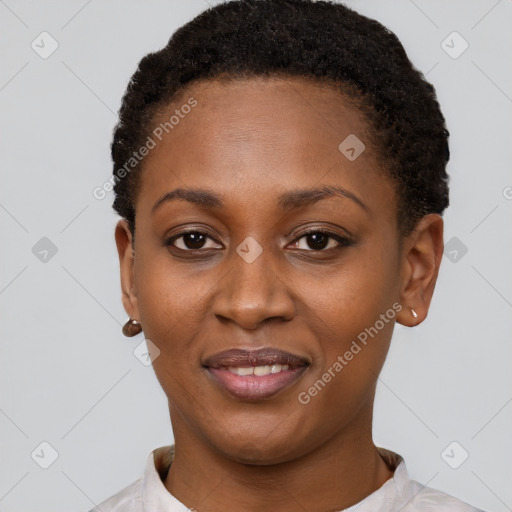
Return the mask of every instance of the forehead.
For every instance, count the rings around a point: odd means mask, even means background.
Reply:
[[[155,119],[155,125],[165,121],[175,109],[180,110],[192,96],[199,102],[187,122],[175,127],[172,131],[175,136],[189,137],[191,130],[209,140],[221,139],[245,142],[254,140],[257,136],[259,140],[270,139],[277,131],[283,135],[281,142],[294,142],[285,136],[309,135],[317,144],[322,138],[327,143],[340,138],[350,130],[364,138],[369,127],[362,113],[352,105],[354,101],[343,94],[339,88],[333,83],[297,77],[263,77],[258,76],[250,78],[203,80],[189,86],[168,106],[161,109]]]
[[[392,191],[370,141],[370,128],[362,113],[349,102],[334,86],[300,78],[276,78],[257,77],[247,79],[215,80],[198,82],[186,88],[175,100],[156,114],[152,127],[164,126],[174,113],[175,123],[165,131],[156,146],[144,160],[142,185],[139,196],[146,195],[157,201],[156,195],[172,188],[188,186],[214,189],[227,194],[235,188],[242,195],[244,191],[265,196],[289,188],[307,187],[338,184],[358,191],[358,195],[371,201],[376,192],[388,196]],[[183,108],[192,100],[198,103],[193,109]]]

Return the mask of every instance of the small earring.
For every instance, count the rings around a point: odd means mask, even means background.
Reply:
[[[413,309],[411,307],[411,313],[414,318],[417,318],[418,316],[417,312]]]
[[[134,320],[130,318],[125,324],[122,329],[123,334],[127,337],[131,337],[135,336],[141,332],[142,332],[142,327],[140,323],[136,320]]]

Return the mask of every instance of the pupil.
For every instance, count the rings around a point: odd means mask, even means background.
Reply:
[[[184,235],[184,242],[186,246],[190,249],[197,249],[201,248],[203,243],[204,243],[204,235],[200,234],[201,233],[191,232],[193,233],[188,233]]]
[[[309,246],[313,249],[322,249],[326,247],[328,243],[328,240],[329,236],[325,234],[321,233],[314,233],[316,234],[309,235],[309,238],[313,240],[313,247],[312,245],[308,243]]]

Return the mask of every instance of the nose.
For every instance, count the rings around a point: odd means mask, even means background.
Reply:
[[[236,252],[229,256],[231,261],[227,262],[229,270],[223,279],[219,282],[213,305],[214,314],[221,320],[229,320],[248,330],[256,329],[259,325],[272,319],[279,319],[283,321],[290,321],[295,315],[295,306],[289,289],[285,281],[285,276],[273,267],[270,260],[272,256],[269,250],[263,250],[261,254],[252,262],[247,261]]]

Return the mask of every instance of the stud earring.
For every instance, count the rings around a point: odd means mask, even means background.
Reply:
[[[142,328],[141,323],[140,323],[136,320],[134,320],[130,318],[125,324],[122,329],[123,334],[127,337],[131,337],[135,336],[141,332],[142,332]]]
[[[417,318],[418,316],[417,312],[413,309],[411,307],[411,313],[414,318]]]

